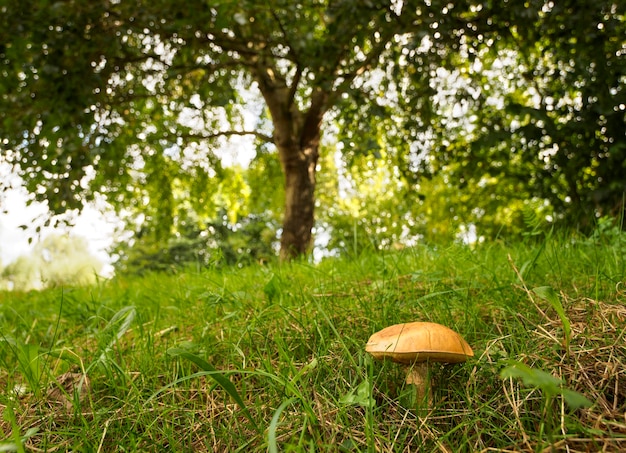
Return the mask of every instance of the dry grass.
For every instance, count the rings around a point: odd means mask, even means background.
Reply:
[[[570,300],[562,293],[572,329],[572,335],[568,350],[564,349],[562,324],[558,316],[548,310],[544,314],[546,322],[529,331],[529,348],[522,361],[550,372],[564,382],[567,388],[583,394],[594,403],[590,408],[577,410],[574,419],[563,400],[556,400],[553,409],[554,437],[561,437],[544,448],[538,448],[541,444],[536,443],[536,425],[529,424],[530,419],[540,420],[542,412],[537,409],[541,396],[536,392],[527,392],[520,388],[519,384],[511,380],[503,381],[501,389],[507,404],[497,410],[510,414],[511,422],[518,434],[511,447],[503,450],[487,447],[481,451],[565,451],[571,453],[596,451],[617,452],[626,450],[626,306],[621,293],[612,304],[596,301],[588,298]],[[487,350],[482,360],[490,361],[489,351],[499,351],[495,341]]]
[[[622,283],[609,287],[606,281],[558,286],[560,300],[572,330],[567,348],[561,318],[553,308],[535,300],[508,263],[504,252],[492,257],[452,249],[425,257],[407,252],[389,257],[371,256],[371,262],[341,262],[330,270],[294,266],[280,269],[257,268],[225,274],[180,275],[111,285],[98,294],[78,293],[62,307],[44,308],[53,293],[24,296],[24,313],[40,312],[36,322],[28,320],[14,328],[15,346],[0,343],[0,412],[0,433],[7,447],[25,451],[268,451],[271,432],[279,451],[465,452],[626,451],[626,295]],[[434,367],[434,405],[426,415],[410,406],[402,370],[392,364],[373,362],[362,349],[372,331],[403,320],[429,320],[447,324],[461,332],[476,351],[474,360],[463,365]],[[560,396],[548,401],[540,389],[524,387],[520,381],[500,378],[500,371],[513,359],[562,379],[565,387],[583,394],[594,403],[591,407],[572,411]],[[70,366],[65,359],[48,357],[47,349],[38,354],[47,359],[38,391],[27,387],[25,365],[15,361],[20,344],[51,343],[49,329],[60,315],[61,330],[53,341],[79,358],[80,366]],[[171,347],[184,348],[204,359],[230,380],[259,429],[255,428],[229,394],[198,366],[166,353]],[[111,321],[131,300],[136,308],[136,319],[123,330]],[[276,283],[274,302],[269,301],[262,286],[272,278]],[[556,280],[539,268],[539,284]]]

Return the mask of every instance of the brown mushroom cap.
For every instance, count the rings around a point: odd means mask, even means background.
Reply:
[[[370,353],[375,359],[381,360],[386,358],[399,363],[410,364],[418,362],[432,361],[448,363],[457,363],[466,361],[467,357],[472,357],[474,353],[468,344],[459,334],[445,326],[436,323],[426,322],[413,322],[401,324],[392,325],[372,335],[366,345],[366,352]]]

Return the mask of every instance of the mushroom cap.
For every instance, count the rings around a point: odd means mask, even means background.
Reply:
[[[369,339],[365,349],[376,359],[381,360],[386,358],[398,363],[409,364],[419,362],[432,361],[448,363],[457,363],[466,361],[467,357],[472,357],[474,353],[468,344],[459,334],[445,326],[436,323],[426,322],[413,322],[389,326],[374,334]]]

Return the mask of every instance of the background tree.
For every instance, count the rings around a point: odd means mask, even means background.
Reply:
[[[227,137],[249,134],[276,146],[284,176],[285,197],[280,256],[286,259],[306,252],[310,246],[314,215],[314,193],[322,122],[325,113],[353,88],[356,79],[384,64],[383,56],[396,37],[414,28],[416,7],[388,2],[295,2],[225,1],[208,6],[203,2],[189,2],[179,5],[159,0],[148,2],[58,2],[51,5],[40,1],[10,2],[2,7],[3,24],[1,57],[5,66],[1,79],[3,147],[12,150],[4,157],[19,167],[31,190],[41,198],[45,196],[54,212],[75,208],[99,192],[115,205],[140,207],[146,199],[154,206],[148,211],[159,236],[168,234],[176,214],[175,186],[182,182],[195,188],[197,209],[203,213],[202,199],[222,167],[212,151]],[[246,87],[260,94],[271,118],[272,130],[246,129],[241,93]]]
[[[380,156],[407,196],[406,206],[420,205],[427,185],[417,177],[441,172],[439,182],[499,189],[468,215],[451,217],[486,220],[483,213],[524,197],[539,205],[546,199],[564,216],[594,202],[599,213],[614,205],[624,187],[620,174],[624,151],[623,66],[624,6],[613,1],[587,2],[587,10],[572,0],[534,1],[513,5],[491,2],[403,1],[218,1],[209,6],[197,0],[178,5],[164,0],[147,2],[9,1],[1,6],[0,31],[0,137],[4,159],[16,166],[37,198],[46,199],[54,212],[77,208],[98,194],[123,211],[140,214],[156,244],[171,236],[191,208],[201,224],[216,216],[221,204],[230,204],[230,221],[245,215],[245,198],[259,200],[257,191],[283,195],[281,256],[287,260],[310,249],[322,131],[325,127],[337,136],[344,165],[351,169]],[[233,137],[250,136],[264,152],[276,151],[285,182],[279,188],[271,177],[242,198],[236,174],[222,166],[216,150],[233,145]],[[446,94],[441,88],[452,77],[459,80]],[[261,152],[257,169],[271,163]],[[489,70],[500,67],[500,79],[490,77]],[[230,198],[214,197],[228,188]]]

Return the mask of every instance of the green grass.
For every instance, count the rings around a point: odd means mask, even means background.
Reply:
[[[385,451],[543,451],[552,447],[558,451],[614,451],[626,448],[626,266],[623,242],[578,242],[555,238],[543,242],[520,244],[491,243],[472,249],[463,246],[435,247],[422,246],[393,253],[364,254],[352,260],[329,260],[315,266],[305,263],[220,270],[193,271],[103,282],[92,288],[58,288],[40,292],[0,293],[0,451]],[[391,324],[416,320],[440,322],[460,332],[475,350],[475,357],[464,365],[433,366],[433,407],[426,413],[413,409],[400,366],[372,361],[363,349],[371,333]],[[583,394],[593,405],[574,409],[569,404]]]

